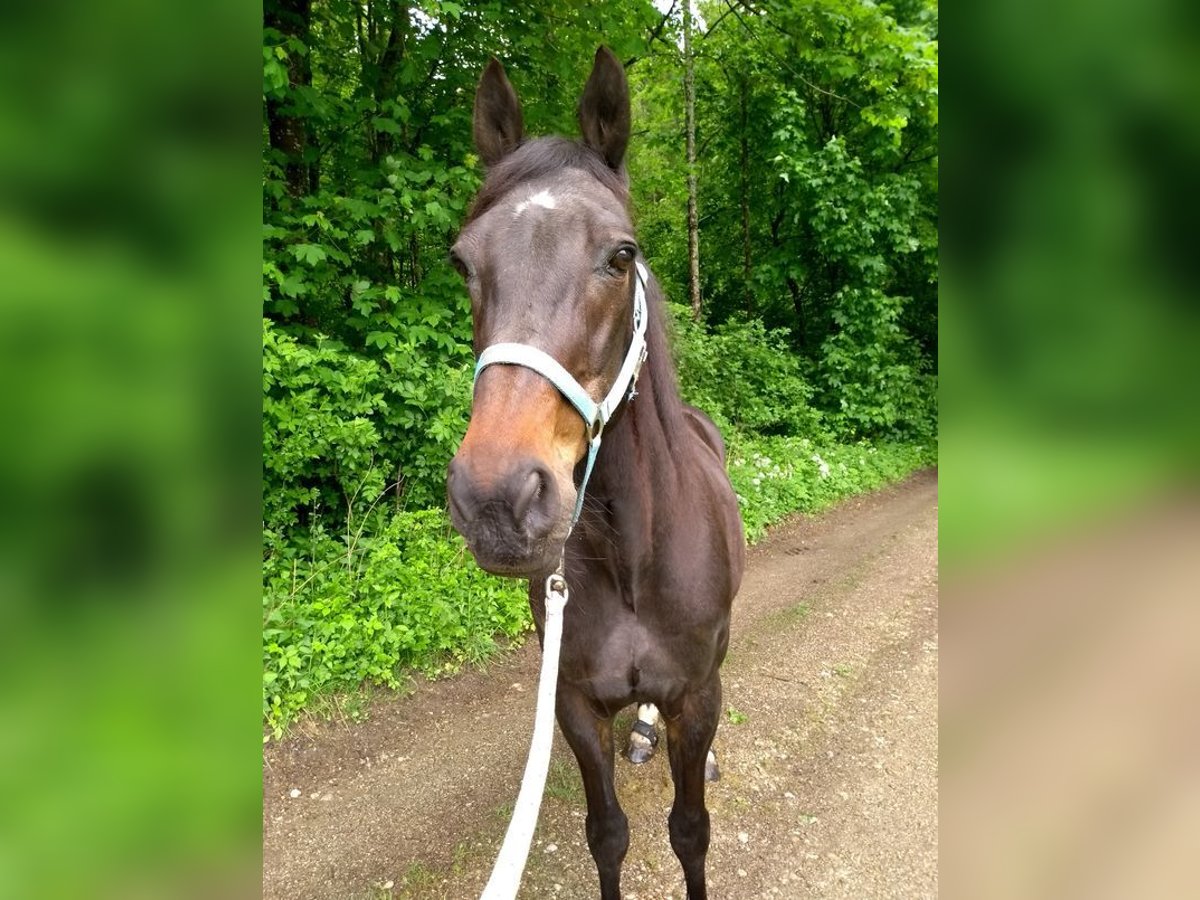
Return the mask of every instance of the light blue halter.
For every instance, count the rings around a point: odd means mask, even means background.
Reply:
[[[635,261],[636,272],[633,308],[633,333],[630,345],[614,384],[601,402],[597,403],[570,373],[549,354],[528,344],[500,343],[489,346],[478,357],[474,378],[477,383],[480,374],[487,366],[495,364],[519,365],[537,372],[549,380],[577,410],[585,422],[589,445],[585,471],[579,488],[571,523],[573,529],[581,514],[585,491],[600,446],[603,429],[626,394],[631,398],[636,395],[636,380],[647,355],[645,335],[648,319],[644,287],[649,276],[641,261]]]

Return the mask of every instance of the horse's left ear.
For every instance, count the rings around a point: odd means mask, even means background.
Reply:
[[[485,69],[477,88],[473,116],[473,135],[476,146],[485,165],[490,167],[516,148],[523,138],[523,118],[518,97],[498,60],[493,57]]]
[[[611,168],[620,169],[630,135],[631,121],[629,89],[622,64],[606,46],[597,49],[593,68],[580,101],[578,114],[584,142],[601,154]]]

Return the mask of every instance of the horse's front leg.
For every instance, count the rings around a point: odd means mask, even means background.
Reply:
[[[719,675],[715,674],[710,682],[685,696],[676,708],[664,709],[670,763],[675,789],[674,801],[668,820],[671,845],[684,870],[688,900],[706,900],[705,862],[710,836],[709,815],[705,805],[706,763],[718,723],[721,700],[721,687]]]
[[[556,710],[559,725],[579,764],[587,801],[586,835],[599,875],[602,900],[620,900],[620,869],[629,844],[628,821],[617,801],[613,777],[614,755],[612,721],[597,714],[582,692],[560,682]]]

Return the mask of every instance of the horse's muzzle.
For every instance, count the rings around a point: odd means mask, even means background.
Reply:
[[[512,576],[529,576],[540,573],[557,562],[565,529],[559,491],[552,475],[546,466],[532,458],[522,460],[497,478],[483,478],[464,460],[457,456],[450,462],[447,478],[447,490],[452,524],[465,539],[478,564],[493,574]]]

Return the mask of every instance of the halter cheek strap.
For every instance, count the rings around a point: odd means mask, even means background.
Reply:
[[[633,303],[633,333],[630,345],[616,379],[606,396],[598,403],[561,364],[547,353],[531,345],[516,343],[500,343],[489,346],[478,357],[474,378],[477,383],[480,374],[486,367],[496,364],[518,365],[537,372],[550,381],[578,412],[585,422],[588,439],[588,453],[583,479],[579,487],[571,524],[572,529],[580,517],[586,487],[600,446],[603,429],[626,394],[631,398],[636,395],[636,380],[647,355],[645,335],[648,320],[645,291],[648,274],[641,261],[635,261],[636,276]]]

